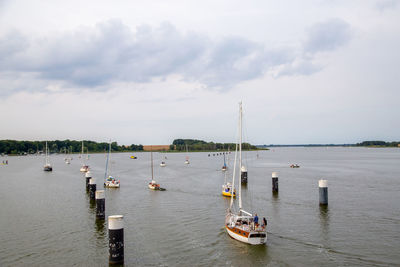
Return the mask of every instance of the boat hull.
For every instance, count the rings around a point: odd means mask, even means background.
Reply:
[[[266,232],[261,232],[251,231],[249,232],[241,230],[237,228],[232,228],[226,225],[225,226],[225,227],[230,237],[242,242],[245,243],[253,245],[262,245],[266,243],[267,239],[267,237]],[[252,237],[252,235],[261,235],[265,235],[265,237]]]
[[[120,186],[119,182],[118,184],[106,183],[103,185],[107,188],[119,188]]]
[[[222,191],[222,195],[226,197],[232,197],[232,196],[231,192],[228,192]],[[235,192],[233,196],[235,199],[236,195]]]
[[[89,166],[83,166],[80,168],[80,172],[87,172],[89,170]]]
[[[52,167],[45,166],[44,169],[44,171],[49,171],[47,172],[52,171]]]

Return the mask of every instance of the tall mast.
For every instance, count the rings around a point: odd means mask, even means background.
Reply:
[[[240,179],[239,180],[241,179],[242,158],[242,102],[240,102],[239,107],[240,105],[239,123],[240,135],[239,133],[240,139],[239,137],[240,142],[239,147],[239,164],[240,172],[239,170],[240,176],[239,174]],[[239,211],[243,210],[242,209],[241,189],[241,182],[239,182]]]
[[[81,157],[82,165],[84,165],[84,160],[83,156],[84,150],[84,143],[82,140],[82,148]]]
[[[46,149],[45,160],[46,166],[49,162],[48,157],[48,149],[47,140],[46,142]]]
[[[235,179],[237,163],[237,157],[238,147],[238,143],[236,140],[235,152],[235,156],[234,163],[232,181],[232,187],[231,196],[230,209],[231,209],[233,204],[233,200],[234,194],[233,194],[235,186]],[[239,118],[239,122],[238,131],[240,131],[240,115]],[[239,174],[240,172],[240,166],[239,168]]]
[[[110,155],[111,147],[111,141],[110,139],[109,146],[109,150],[107,155],[106,166],[104,179],[108,178],[107,177],[108,165]]]
[[[153,182],[153,160],[152,147],[151,148],[151,166],[152,180]]]

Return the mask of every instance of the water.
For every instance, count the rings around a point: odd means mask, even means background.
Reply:
[[[208,157],[208,153],[189,153],[191,165],[184,165],[186,153],[154,153],[155,165],[155,178],[167,191],[162,192],[146,189],[151,176],[149,153],[135,153],[138,159],[132,160],[127,153],[112,154],[111,174],[121,179],[121,189],[106,189],[106,215],[124,214],[125,232],[125,266],[285,266],[343,266],[348,265],[377,266],[400,265],[400,149],[336,148],[275,148],[269,151],[247,153],[245,163],[248,167],[249,183],[243,190],[243,205],[246,210],[257,212],[260,218],[268,218],[268,241],[266,246],[250,246],[231,239],[224,230],[224,216],[230,200],[221,197],[221,186],[225,177],[220,169],[223,163],[223,156]],[[2,157],[10,162],[7,166],[0,165],[0,266],[108,266],[108,238],[106,223],[96,223],[94,206],[89,204],[84,175],[79,172],[80,162],[76,154],[70,165],[64,164],[64,155],[51,155],[54,172],[48,173],[43,171],[44,156]],[[93,154],[88,162],[100,188],[104,177],[105,158],[104,154]],[[320,178],[328,179],[329,205],[326,209],[319,206],[318,182]],[[279,173],[279,195],[273,197],[271,177],[273,170]],[[166,168],[158,167],[164,156],[168,156]],[[291,163],[300,164],[300,169],[288,168]],[[234,161],[231,153],[230,167]]]

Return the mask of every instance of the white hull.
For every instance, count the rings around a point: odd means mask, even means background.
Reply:
[[[258,234],[258,232],[251,231],[249,235],[250,237],[251,238],[247,238],[243,236],[236,233],[226,226],[226,229],[229,235],[230,236],[235,239],[242,242],[253,245],[260,245],[265,244],[267,240],[267,236],[265,232],[265,238],[259,237],[251,237],[252,234]]]
[[[87,172],[89,169],[88,165],[87,167],[82,167],[80,168],[80,172]]]
[[[105,187],[110,188],[119,188],[120,186],[120,184],[118,183],[107,183],[106,181],[105,186]]]
[[[152,190],[156,190],[157,188],[157,187],[149,184],[148,187],[148,188]]]

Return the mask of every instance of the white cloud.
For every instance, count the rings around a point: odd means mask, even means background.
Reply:
[[[199,82],[212,89],[226,90],[242,82],[260,77],[270,70],[279,70],[278,66],[288,65],[290,69],[286,68],[282,74],[287,75],[296,75],[311,74],[321,68],[314,68],[308,58],[302,58],[299,65],[295,54],[301,54],[297,47],[283,48],[267,47],[260,43],[255,43],[240,37],[226,37],[219,40],[213,40],[203,35],[192,32],[188,33],[181,33],[172,24],[164,23],[157,27],[142,25],[133,30],[116,19],[107,22],[99,23],[94,27],[83,27],[73,32],[64,33],[57,36],[48,36],[30,41],[18,32],[10,32],[0,40],[0,55],[6,59],[0,63],[0,68],[3,72],[30,73],[36,76],[38,80],[52,80],[72,86],[91,88],[99,91],[114,82],[127,81],[146,83],[151,82],[157,78],[164,79],[170,75],[180,75],[184,80]],[[330,21],[312,28],[311,37],[306,45],[308,51],[315,50],[333,49],[344,42],[344,33],[345,23],[338,21]],[[326,30],[335,36],[320,34]]]

